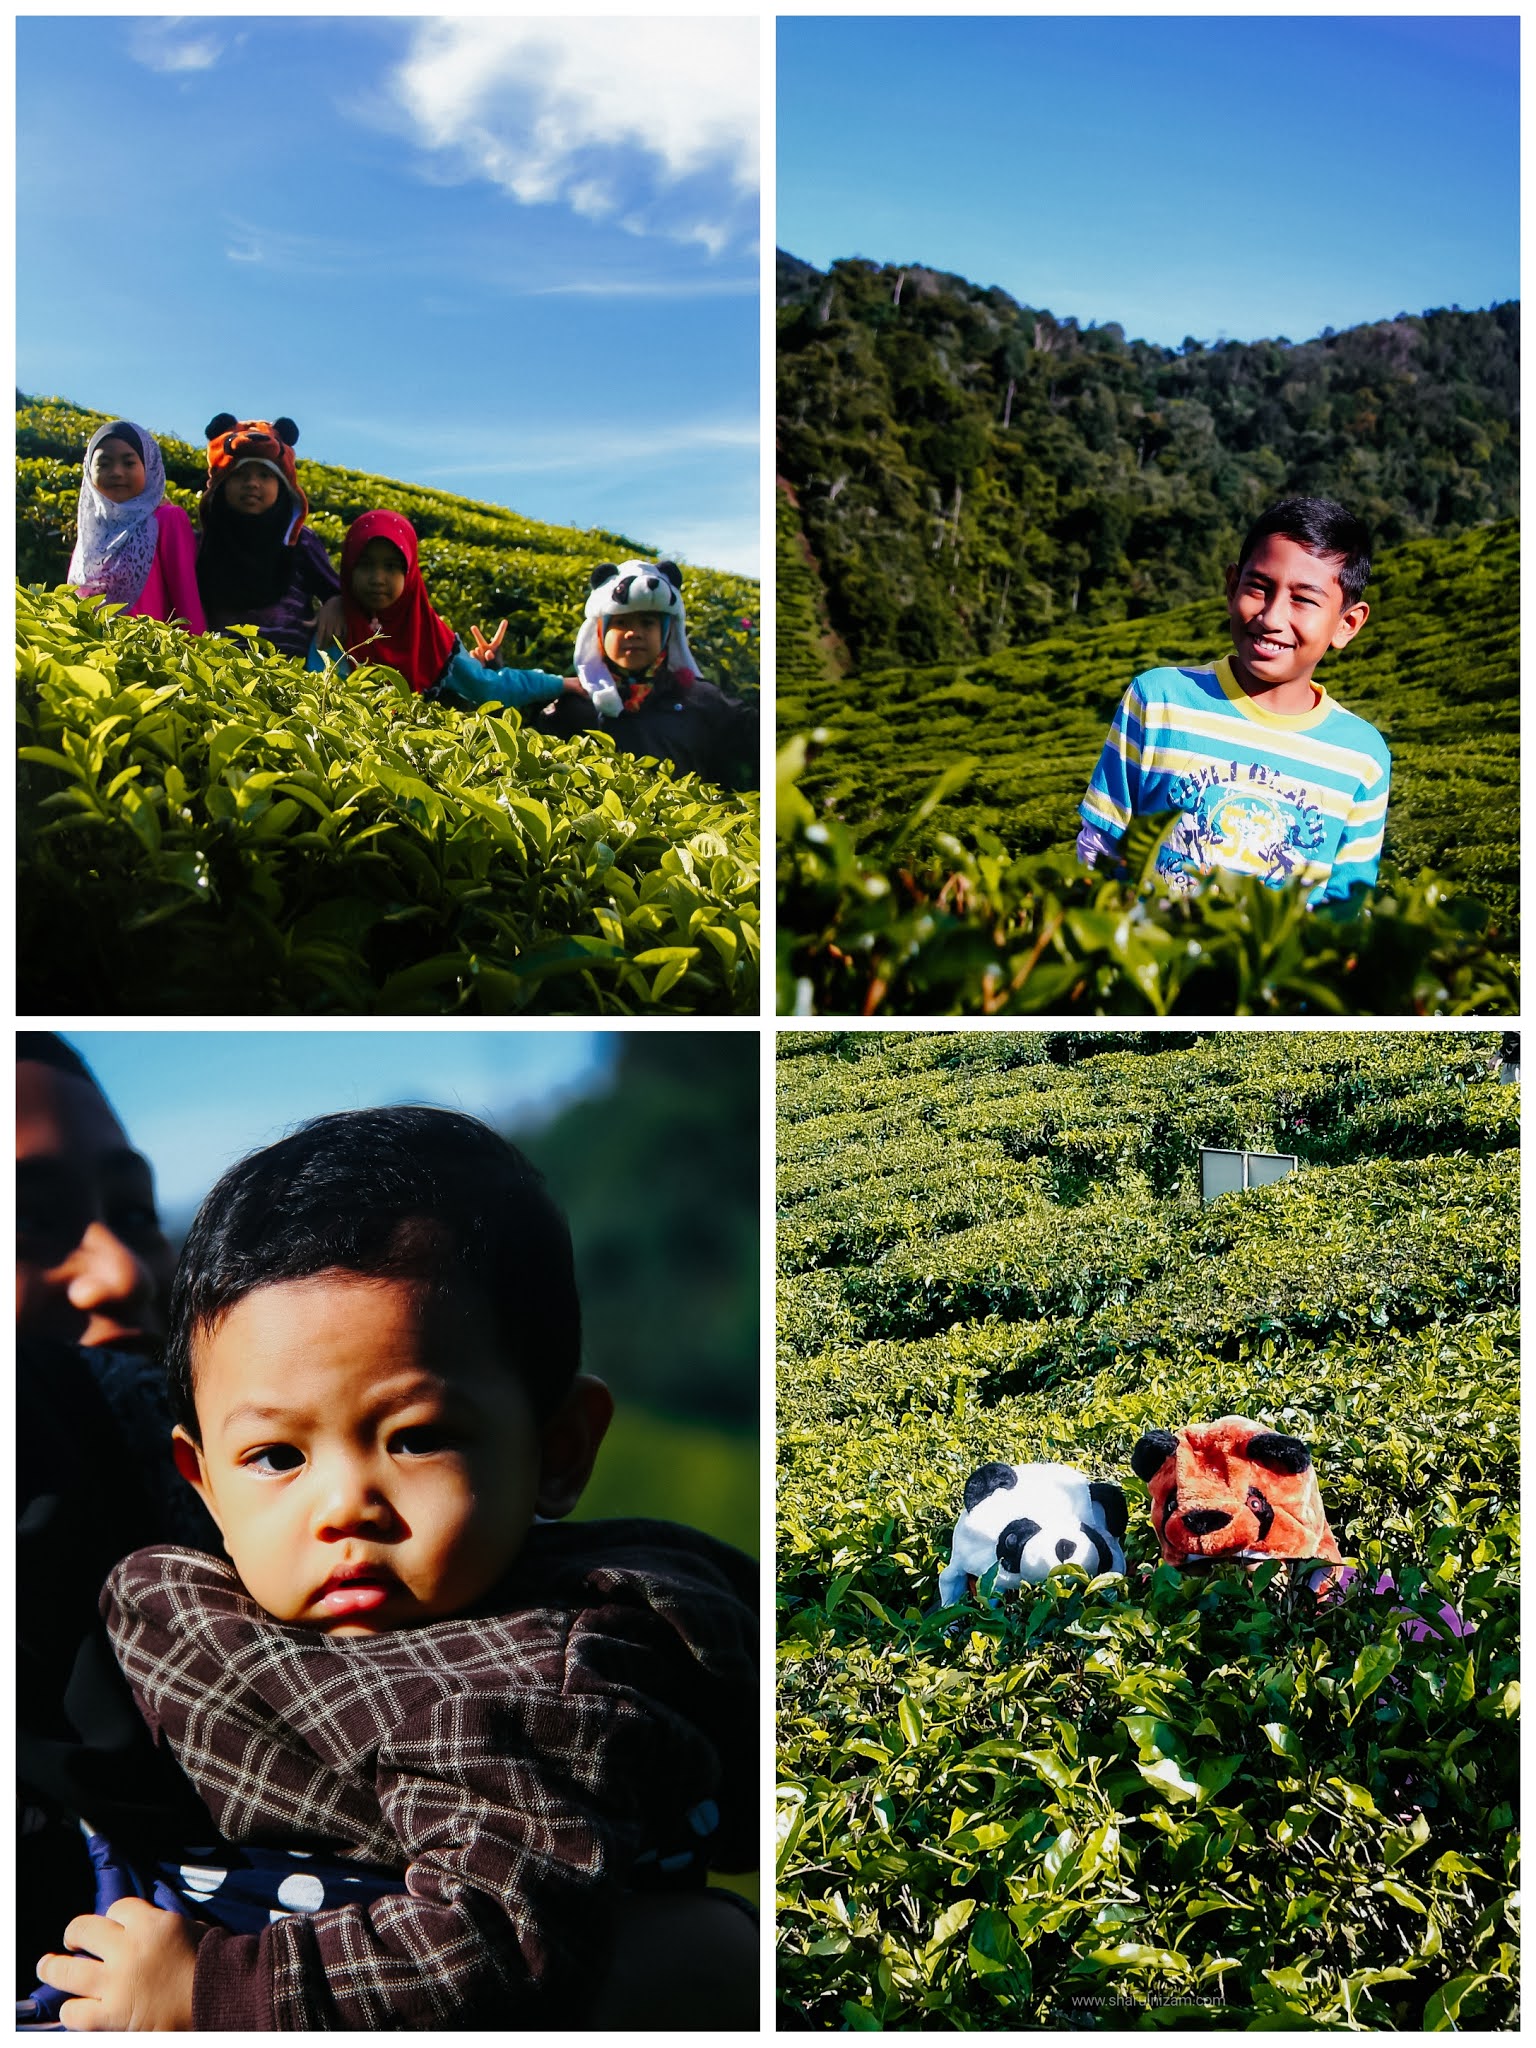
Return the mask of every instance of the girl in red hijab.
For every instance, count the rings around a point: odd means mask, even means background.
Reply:
[[[342,549],[340,596],[321,612],[307,666],[316,669],[336,663],[345,671],[360,662],[395,668],[419,695],[467,708],[493,701],[520,707],[548,705],[567,688],[580,690],[579,682],[542,671],[491,667],[467,655],[458,636],[432,607],[418,564],[418,538],[408,519],[380,508],[363,513],[349,528]]]

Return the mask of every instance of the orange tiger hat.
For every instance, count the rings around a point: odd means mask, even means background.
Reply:
[[[283,536],[285,543],[293,546],[308,514],[308,499],[298,483],[294,449],[300,433],[295,423],[285,415],[272,422],[264,420],[238,421],[231,413],[217,414],[204,429],[208,443],[208,474],[199,505],[204,514],[213,495],[222,488],[232,470],[244,461],[258,461],[275,472],[286,489],[294,510]]]
[[[1187,1425],[1179,1431],[1155,1430],[1144,1434],[1131,1453],[1132,1470],[1150,1486],[1152,1519],[1164,1560],[1171,1563],[1318,1558],[1341,1563],[1341,1554],[1328,1523],[1308,1447],[1295,1437],[1273,1433],[1247,1418],[1230,1416],[1213,1423]]]

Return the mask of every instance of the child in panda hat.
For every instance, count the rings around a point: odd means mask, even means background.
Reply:
[[[732,788],[757,786],[759,736],[757,707],[722,690],[701,677],[688,643],[681,571],[674,562],[633,560],[620,564],[605,562],[595,566],[573,657],[581,694],[568,692],[543,714],[560,737],[592,728],[606,732],[620,751],[670,762],[678,773],[691,773]]]
[[[575,671],[602,716],[613,719],[645,702],[658,671],[665,669],[685,691],[697,680],[697,670],[688,646],[680,569],[671,561],[652,563],[635,560],[620,565],[601,563],[591,573],[591,587],[575,649]]]

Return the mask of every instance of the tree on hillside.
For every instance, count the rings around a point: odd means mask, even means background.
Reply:
[[[1336,494],[1363,515],[1381,547],[1415,536],[1460,533],[1518,509],[1518,303],[1404,314],[1297,344],[1282,338],[1165,348],[1126,337],[1116,322],[1084,327],[944,273],[840,260],[825,274],[780,255],[778,360],[780,460],[825,584],[828,615],[861,669],[990,653],[1072,623],[1135,618],[1211,594],[1249,519],[1283,490]]]

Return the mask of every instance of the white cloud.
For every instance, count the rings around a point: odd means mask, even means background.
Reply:
[[[228,214],[223,217],[231,238],[223,248],[226,261],[257,266],[279,273],[297,276],[337,279],[366,272],[369,253],[357,244],[314,235],[278,230]]]
[[[192,33],[186,17],[164,17],[137,23],[129,41],[129,51],[134,60],[152,70],[163,73],[196,73],[214,68],[223,53],[224,43],[205,31]]]
[[[758,25],[755,17],[661,19],[434,19],[421,23],[391,82],[396,100],[423,146],[456,159],[465,173],[491,179],[524,205],[563,203],[589,219],[613,219],[630,232],[702,243],[713,255],[755,227],[758,180]]]

